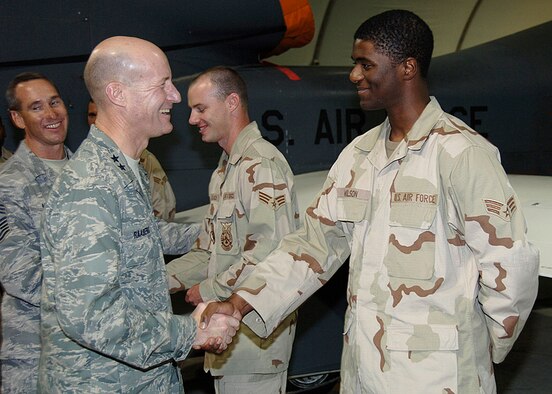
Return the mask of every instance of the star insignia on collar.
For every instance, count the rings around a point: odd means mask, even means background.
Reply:
[[[119,164],[119,168],[124,171],[126,170],[126,168],[123,164]]]
[[[116,156],[114,153],[113,156],[110,158],[116,163],[120,162],[119,161],[119,156]]]

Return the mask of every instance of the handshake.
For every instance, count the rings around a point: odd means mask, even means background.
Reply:
[[[232,341],[233,337],[239,328],[241,318],[241,314],[236,310],[230,315],[222,313],[212,313],[207,319],[203,314],[209,303],[200,302],[192,313],[192,316],[197,324],[197,333],[193,345],[193,349],[202,349],[209,352],[220,353],[225,350]]]

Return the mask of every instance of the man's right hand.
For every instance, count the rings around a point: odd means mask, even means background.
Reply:
[[[223,302],[213,302],[209,303],[203,312],[201,318],[201,324],[208,325],[212,317],[216,314],[225,314],[223,315],[231,316],[240,321],[245,314],[249,313],[253,309],[243,298],[236,294],[232,294],[230,298]]]
[[[192,345],[194,349],[202,349],[211,352],[220,353],[226,349],[231,342],[239,327],[239,319],[228,315],[213,313],[208,323],[202,323],[200,319],[207,305],[204,303],[200,303],[191,315],[196,321],[198,327],[197,330],[196,337]]]

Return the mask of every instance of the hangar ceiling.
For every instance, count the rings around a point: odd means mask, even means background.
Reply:
[[[442,55],[478,45],[552,20],[552,0],[527,0],[523,1],[513,0],[310,0],[315,19],[316,31],[315,36],[311,43],[304,47],[289,50],[282,55],[273,57],[268,60],[284,65],[307,65],[342,66],[351,64],[351,47],[354,31],[363,21],[371,16],[386,10],[399,8],[411,10],[424,19],[433,30],[435,42],[434,56]]]

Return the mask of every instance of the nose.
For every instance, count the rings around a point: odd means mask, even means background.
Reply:
[[[189,124],[192,125],[197,125],[198,123],[197,117],[193,109],[192,109],[190,113],[189,120]]]
[[[45,108],[44,113],[45,111],[45,117],[50,118],[54,118],[57,116],[57,112],[55,108],[49,105],[46,105]]]
[[[349,78],[352,83],[356,84],[362,80],[363,78],[363,76],[359,64],[356,64],[352,69],[350,73]]]
[[[178,90],[171,81],[168,85],[167,95],[169,100],[170,101],[174,103],[180,103],[181,101],[181,96]]]

